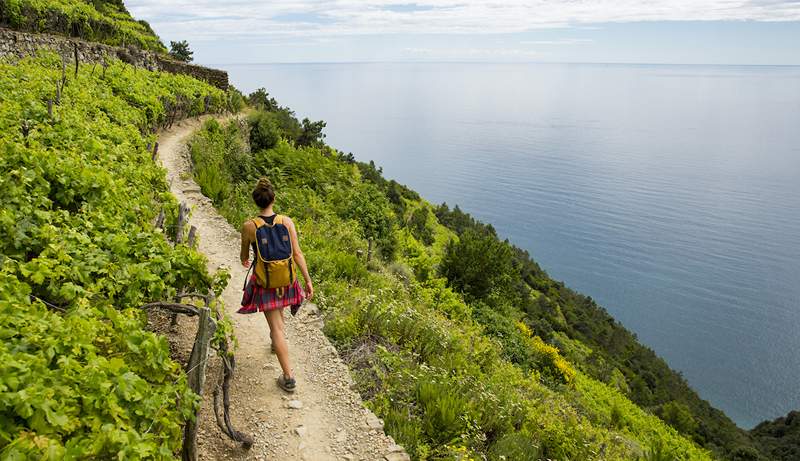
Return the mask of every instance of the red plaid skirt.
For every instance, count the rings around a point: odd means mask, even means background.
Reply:
[[[269,289],[261,287],[256,283],[256,277],[253,273],[250,277],[245,287],[241,303],[242,307],[236,313],[246,314],[269,311],[284,308],[288,306],[299,306],[305,298],[304,293],[297,279],[293,284],[286,287]]]

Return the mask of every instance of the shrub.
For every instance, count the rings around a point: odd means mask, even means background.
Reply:
[[[543,457],[540,447],[530,435],[519,432],[515,432],[506,435],[496,442],[489,451],[489,459],[492,461],[537,461]]]
[[[250,125],[250,147],[254,151],[270,149],[276,146],[281,136],[281,132],[275,119],[274,115],[268,112],[257,112],[249,117],[248,121]]]

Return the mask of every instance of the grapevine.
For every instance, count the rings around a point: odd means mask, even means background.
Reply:
[[[151,159],[156,130],[176,118],[225,111],[226,95],[220,90],[186,76],[146,71],[112,61],[100,72],[87,65],[65,75],[61,58],[49,52],[15,62],[0,62],[0,277],[0,458],[81,459],[85,458],[172,459],[180,448],[183,423],[194,416],[199,401],[187,386],[183,368],[171,359],[165,338],[145,330],[146,314],[138,307],[155,301],[174,299],[179,292],[207,293],[220,290],[227,280],[224,274],[208,274],[204,256],[186,244],[172,245],[153,224],[158,214],[165,210],[165,229],[175,228],[177,203],[168,191],[164,170]],[[213,343],[219,351],[227,344],[230,326],[223,326]]]

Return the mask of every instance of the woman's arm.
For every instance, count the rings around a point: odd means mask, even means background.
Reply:
[[[292,220],[287,217],[285,222],[290,233],[291,240],[292,244],[293,258],[296,264],[300,269],[305,281],[305,290],[307,298],[312,299],[314,292],[313,285],[309,274],[304,256],[299,244],[296,228]]]
[[[250,260],[249,262],[250,252],[250,244],[254,235],[255,231],[255,227],[253,221],[248,219],[243,225],[241,231],[241,241],[240,260],[243,266],[247,268],[250,266]]]

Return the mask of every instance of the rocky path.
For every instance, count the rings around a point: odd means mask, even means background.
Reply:
[[[235,313],[239,305],[245,270],[238,262],[239,234],[214,208],[190,176],[186,140],[201,125],[201,119],[188,119],[162,133],[159,139],[159,157],[167,172],[173,195],[192,208],[190,223],[198,228],[199,248],[208,258],[210,271],[222,266],[230,267],[231,281],[223,296],[227,312],[233,318],[239,345],[236,351],[237,369],[231,388],[232,423],[236,429],[254,436],[255,442],[251,449],[245,450],[222,434],[214,421],[211,392],[221,368],[217,358],[209,361],[208,376],[200,418],[198,449],[201,459],[294,460],[406,460],[408,456],[383,431],[381,421],[364,407],[358,394],[351,389],[352,381],[347,368],[320,329],[322,321],[314,304],[305,304],[296,318],[285,312],[290,355],[298,383],[297,391],[290,395],[278,389],[274,381],[281,371],[276,358],[271,352],[267,323],[262,315],[243,316]],[[182,318],[177,330],[170,339],[174,352],[182,357],[188,357],[196,327],[195,319]]]

